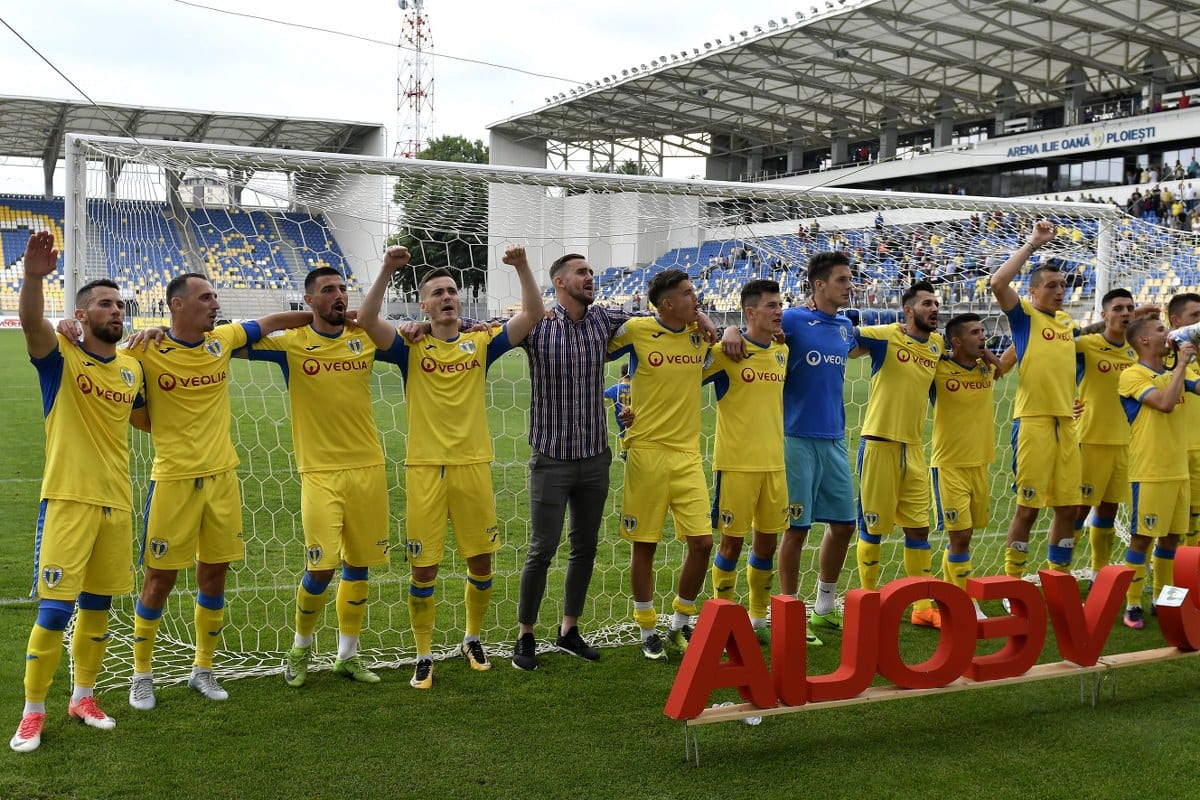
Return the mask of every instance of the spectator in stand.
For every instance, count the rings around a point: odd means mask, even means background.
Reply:
[[[1175,164],[1172,171],[1173,178],[1176,180],[1181,180],[1185,177],[1185,172],[1180,160],[1176,160]]]
[[[1194,154],[1187,168],[1187,178],[1194,178],[1200,176],[1200,162],[1198,162]]]
[[[1190,181],[1181,188],[1181,194],[1184,201],[1186,211],[1191,212],[1196,206],[1196,191],[1192,183]]]

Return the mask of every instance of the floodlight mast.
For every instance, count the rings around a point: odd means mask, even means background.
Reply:
[[[397,94],[397,125],[396,142],[393,152],[394,157],[416,158],[423,147],[433,117],[434,77],[432,52],[433,44],[430,22],[425,0],[398,0],[398,4],[404,15],[398,47]]]

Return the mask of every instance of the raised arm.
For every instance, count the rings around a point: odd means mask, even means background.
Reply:
[[[53,233],[42,231],[31,235],[24,254],[24,278],[19,294],[19,319],[26,341],[28,354],[38,360],[48,355],[58,346],[54,326],[44,317],[44,279],[57,269],[58,250],[54,246]]]
[[[1190,342],[1184,342],[1179,345],[1177,363],[1173,371],[1171,381],[1166,387],[1153,389],[1145,393],[1139,400],[1144,405],[1164,413],[1172,413],[1176,408],[1185,389],[1186,374],[1188,363],[1195,354],[1196,350],[1194,345]]]
[[[365,295],[358,312],[358,325],[363,328],[376,346],[382,350],[392,347],[398,332],[381,317],[383,301],[391,281],[392,275],[399,269],[409,263],[410,257],[409,251],[405,247],[396,245],[386,249],[381,266],[380,273]]]
[[[1030,257],[1039,249],[1054,238],[1055,232],[1053,224],[1046,220],[1039,220],[1035,224],[1027,242],[1013,252],[1010,256],[990,277],[989,286],[1003,311],[1007,312],[1019,304],[1019,297],[1011,284]]]
[[[509,342],[514,346],[522,342],[535,325],[545,316],[545,308],[537,282],[529,265],[524,246],[520,245],[507,245],[502,261],[515,269],[521,284],[522,296],[522,309],[508,321],[506,331]]]

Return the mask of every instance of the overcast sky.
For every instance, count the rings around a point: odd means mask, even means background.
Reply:
[[[95,101],[215,111],[342,119],[384,124],[394,139],[399,42],[403,14],[395,0],[342,0],[333,3],[304,0],[197,0],[204,5],[350,33],[393,44],[375,44],[207,10],[172,0],[0,0],[0,15]],[[434,135],[459,134],[487,141],[486,125],[542,105],[546,97],[672,51],[679,52],[791,13],[800,6],[775,0],[656,2],[652,0],[477,2],[425,0],[436,54],[471,58],[566,78],[572,82],[529,76],[498,67],[435,58]],[[0,94],[83,99],[75,90],[6,29],[0,28]],[[702,171],[695,165],[668,171]]]

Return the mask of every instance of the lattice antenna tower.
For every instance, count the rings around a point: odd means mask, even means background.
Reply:
[[[433,41],[426,0],[398,0],[398,4],[404,14],[399,43],[399,60],[397,76],[397,137],[393,155],[397,157],[415,158],[422,148],[433,118],[434,78],[433,61]]]

